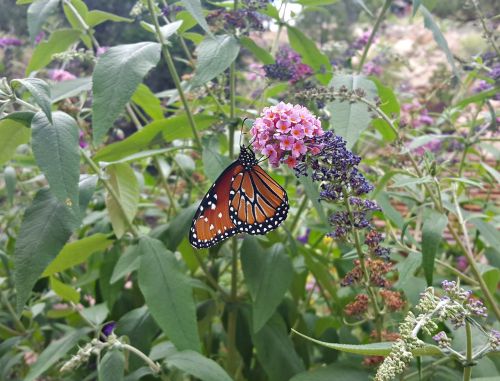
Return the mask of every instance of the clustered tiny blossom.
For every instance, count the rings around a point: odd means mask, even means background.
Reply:
[[[291,168],[295,168],[308,151],[312,154],[318,153],[320,149],[317,145],[311,144],[314,137],[322,135],[321,121],[304,106],[281,102],[274,106],[264,108],[259,118],[256,119],[251,131],[253,138],[253,148],[257,151],[268,157],[272,166],[276,167],[281,163],[285,163]]]

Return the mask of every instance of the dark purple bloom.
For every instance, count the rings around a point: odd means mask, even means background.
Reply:
[[[290,81],[291,83],[295,83],[312,75],[313,71],[311,67],[303,63],[300,55],[289,47],[287,46],[282,46],[276,55],[276,62],[273,64],[264,65],[263,67],[268,78],[282,81]]]
[[[297,240],[303,244],[306,244],[308,241],[310,233],[310,229],[308,228],[302,236],[298,236],[297,239]]]
[[[101,331],[102,333],[105,337],[109,337],[113,332],[116,327],[116,322],[112,321],[107,323],[103,326],[103,327]]]

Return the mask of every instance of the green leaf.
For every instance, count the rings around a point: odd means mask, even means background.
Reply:
[[[159,137],[168,142],[178,139],[187,139],[192,137],[192,133],[190,129],[185,127],[188,125],[188,118],[184,115],[179,115],[155,121],[145,126],[140,130],[120,142],[114,143],[106,146],[96,153],[94,160],[99,161],[115,161],[152,147]],[[194,117],[198,130],[203,130],[211,126],[217,119],[213,116],[202,114],[194,115]]]
[[[328,348],[344,352],[366,356],[371,356],[375,355],[380,356],[387,356],[391,352],[392,342],[383,342],[357,345],[349,344],[329,343],[314,339],[299,332],[292,328],[292,331],[296,334],[310,341]],[[426,344],[421,348],[417,348],[411,352],[416,356],[441,356],[442,354],[438,346]]]
[[[500,250],[500,233],[495,227],[495,226],[479,218],[474,218],[469,220],[479,231],[482,238],[488,245],[497,250]]]
[[[125,367],[125,357],[122,351],[117,349],[111,349],[106,352],[99,363],[98,368],[98,381],[121,381],[124,379]]]
[[[253,334],[252,339],[257,352],[257,357],[267,375],[270,381],[276,381],[289,380],[293,375],[306,371],[303,362],[296,352],[285,323],[279,314],[275,314],[258,333]]]
[[[289,380],[292,381],[331,381],[336,379],[340,375],[342,375],[342,381],[357,381],[370,379],[367,371],[361,367],[349,364],[334,363],[327,366],[320,367],[296,375]]]
[[[162,35],[165,40],[169,40],[167,39],[174,34],[179,30],[183,23],[183,20],[177,20],[177,21],[169,23],[160,27],[160,31]],[[150,32],[155,34],[156,33],[155,26],[146,22],[142,21],[141,26]]]
[[[499,185],[500,183],[500,172],[499,172],[494,168],[490,166],[484,162],[481,162],[481,166],[490,174],[494,181],[496,181]]]
[[[173,253],[167,250],[160,241],[145,236],[139,241],[139,246],[142,253],[139,271],[139,286],[144,296],[147,305],[154,319],[163,331],[179,350],[191,349],[200,352],[200,343],[196,318],[196,311],[192,293],[192,288],[189,280],[181,270]]]
[[[67,50],[69,46],[78,41],[81,33],[79,30],[69,29],[61,29],[53,32],[48,40],[40,42],[35,48],[25,72],[27,76],[34,71],[38,70],[47,66],[52,60],[52,56],[57,53],[63,52]]]
[[[50,288],[60,297],[64,300],[77,304],[80,300],[80,293],[70,286],[63,283],[56,278],[51,276],[50,278]]]
[[[85,215],[86,209],[95,190],[97,184],[98,176],[96,175],[81,175],[79,183],[79,193],[80,215],[81,220]]]
[[[90,91],[92,87],[92,81],[91,77],[83,77],[79,78],[73,79],[57,82],[54,82],[50,84],[51,94],[51,98],[52,104],[68,98],[77,96],[84,92]]]
[[[79,223],[79,221],[70,210],[46,189],[40,189],[36,195],[31,206],[26,209],[16,243],[14,255],[14,280],[17,292],[17,311],[20,312],[29,296],[31,289],[48,264],[55,258]]]
[[[84,262],[95,252],[105,250],[114,242],[108,238],[108,235],[102,233],[98,233],[67,244],[65,245],[57,256],[43,272],[42,277],[52,275],[70,268]]]
[[[432,209],[426,209],[424,215],[422,233],[422,265],[427,283],[428,287],[432,285],[433,277],[435,256],[441,242],[444,230],[448,222],[447,216]]]
[[[48,84],[44,81],[40,79],[36,78],[26,78],[24,79],[15,79],[11,81],[11,85],[15,88],[20,85],[27,89],[31,94],[34,100],[40,107],[49,120],[52,121],[51,108],[51,101],[50,88]]]
[[[412,17],[415,17],[416,13],[418,10],[421,4],[421,0],[412,0]]]
[[[29,30],[30,41],[33,43],[36,37],[41,30],[43,25],[47,19],[56,9],[60,1],[61,0],[36,0],[28,7],[27,14],[28,32]]]
[[[187,237],[192,220],[197,208],[197,205],[191,205],[183,210],[169,222],[168,226],[165,230],[161,231],[157,236],[153,237],[160,239],[163,243],[164,241],[166,248],[174,252],[186,236]]]
[[[121,208],[118,202],[108,192],[106,196],[106,204],[115,235],[120,239],[128,229],[127,219],[132,222],[137,212],[140,194],[140,190],[138,181],[132,168],[127,163],[119,163],[107,167],[107,173],[109,177],[109,181],[111,185],[118,197],[123,210]]]
[[[129,22],[127,23],[133,22],[133,19],[120,16],[107,12],[99,10],[91,10],[88,14],[86,18],[87,23],[90,27],[94,27],[106,21],[121,22]]]
[[[156,66],[160,58],[160,44],[151,42],[143,42],[135,44],[121,45],[111,48],[98,59],[93,75],[93,92],[94,96],[93,103],[93,139],[95,144],[100,143],[129,100],[144,77],[150,70]]]
[[[132,246],[128,246],[125,251],[120,257],[116,264],[111,277],[110,283],[116,283],[120,279],[124,277],[128,274],[138,269],[140,264],[140,256],[141,252],[138,245],[134,245]]]
[[[0,118],[0,120],[11,120],[15,122],[19,123],[28,128],[32,127],[31,126],[31,122],[35,114],[35,112],[29,111],[16,111],[8,114]]]
[[[34,117],[32,121],[32,143],[33,151],[37,164],[44,173],[50,186],[51,192],[61,201],[71,208],[78,208],[79,203],[78,200],[79,195],[78,185],[79,181],[80,161],[78,127],[74,119],[65,113],[58,111],[53,114],[52,124],[42,112],[38,112]]]
[[[237,57],[240,49],[238,41],[231,35],[218,35],[211,37],[206,37],[196,50],[197,56],[197,60],[195,74],[191,82],[193,86],[199,86],[206,83],[225,71]]]
[[[317,212],[319,216],[321,221],[327,223],[327,217],[322,204],[319,200],[320,200],[320,196],[319,191],[317,185],[313,182],[311,176],[313,171],[309,170],[308,176],[300,176],[298,179],[302,185],[304,189],[306,195],[312,203]]]
[[[492,294],[494,294],[500,281],[500,269],[497,268],[492,266],[480,264],[481,276],[484,280],[489,290]]]
[[[200,0],[181,0],[181,3],[184,7],[193,17],[204,30],[208,35],[213,35],[207,23],[203,13],[203,9]]]
[[[178,352],[167,357],[166,362],[168,366],[177,368],[190,375],[194,376],[194,377],[203,381],[231,381],[232,379],[221,366],[214,361],[204,356],[197,352],[189,350]]]
[[[86,23],[89,11],[87,5],[81,0],[70,0],[67,2],[63,0],[63,9],[65,16],[72,28],[81,31],[80,37],[82,41],[88,49],[92,49],[93,45],[90,36],[86,32],[81,22],[77,17],[72,9],[68,6],[69,2]]]
[[[186,37],[185,32],[197,25],[197,21],[194,18],[189,12],[185,11],[181,11],[175,14],[176,21],[177,20],[182,21],[182,24],[178,30],[178,33],[184,35],[182,36]],[[203,41],[203,36],[199,35],[201,38],[200,43],[202,39]]]
[[[399,119],[400,109],[400,105],[398,101],[396,96],[391,88],[384,86],[380,80],[374,78],[370,80],[372,80],[375,84],[377,88],[378,96],[380,99],[380,109],[387,115],[391,118]],[[393,142],[397,137],[397,136],[390,126],[386,121],[381,118],[373,120],[372,124],[380,133],[385,141]]]
[[[329,83],[332,77],[332,69],[331,64],[327,56],[319,51],[315,43],[310,39],[300,30],[294,27],[287,25],[288,37],[292,48],[300,54],[302,58],[302,62],[310,66],[314,71],[316,77],[321,84],[326,85]]]
[[[131,99],[136,104],[144,110],[152,119],[157,120],[164,118],[163,111],[161,104],[160,99],[156,97],[154,93],[150,89],[147,85],[141,83],[136,90]]]
[[[101,303],[81,310],[81,313],[84,318],[91,323],[96,327],[103,323],[108,315],[109,314],[109,310],[106,303]]]
[[[330,123],[337,135],[339,135],[347,141],[347,148],[351,149],[359,138],[361,134],[369,125],[371,121],[371,116],[367,106],[361,102],[352,103],[345,101],[336,100],[327,104],[327,108],[331,116]],[[336,75],[330,83],[337,91],[341,86],[345,86],[350,91],[360,89],[364,91],[368,100],[373,100],[377,94],[377,90],[375,84],[370,80],[363,76],[357,75]]]
[[[253,331],[258,332],[266,323],[274,313],[282,300],[292,280],[293,272],[293,267],[289,257],[285,253],[285,247],[281,244],[275,244],[271,248],[266,250],[260,246],[257,240],[252,237],[245,237],[241,251],[241,262],[246,284],[251,294],[253,303],[252,308]]]
[[[339,1],[337,0],[299,0],[296,2],[304,6],[318,6],[334,4],[335,3]]]
[[[431,14],[427,8],[422,4],[418,8],[423,16],[424,20],[424,26],[432,32],[434,39],[438,45],[445,54],[448,61],[452,69],[454,75],[458,80],[459,74],[455,62],[453,54],[450,50],[447,42],[439,27],[435,22]]]
[[[202,159],[204,170],[206,175],[210,181],[214,182],[225,169],[230,165],[232,161],[226,156],[220,154],[212,147],[208,144],[204,144],[202,155]]]
[[[18,146],[22,144],[28,143],[31,135],[31,130],[20,123],[10,119],[2,119],[0,122],[0,165],[2,165],[11,159],[14,155]]]
[[[251,38],[244,36],[240,37],[240,42],[243,47],[247,49],[258,59],[264,64],[271,64],[275,63],[274,57],[265,49],[257,45]]]
[[[71,331],[61,338],[57,340],[51,341],[48,347],[45,348],[38,358],[35,364],[31,365],[29,372],[24,379],[24,381],[35,381],[46,371],[57,362],[71,349],[78,343],[83,336],[90,332],[90,329],[86,328]]]

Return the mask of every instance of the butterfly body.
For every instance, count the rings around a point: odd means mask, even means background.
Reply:
[[[277,183],[260,167],[253,151],[243,146],[237,160],[224,170],[204,197],[193,219],[189,237],[190,243],[196,248],[207,248],[238,233],[245,233],[255,235],[261,235],[277,228],[282,221],[286,219],[289,207],[287,195],[284,189]]]

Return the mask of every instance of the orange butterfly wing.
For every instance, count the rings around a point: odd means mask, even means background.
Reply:
[[[289,207],[288,198],[285,190],[259,166],[255,165],[251,170],[236,173],[232,182],[229,197],[229,214],[238,231],[254,235],[261,235],[277,228],[282,221],[286,219]]]
[[[240,172],[244,171],[243,167],[237,160],[227,168],[214,183],[203,199],[194,217],[190,231],[189,238],[191,245],[197,248],[207,248],[237,233],[236,227],[229,216],[229,195],[231,179]]]

